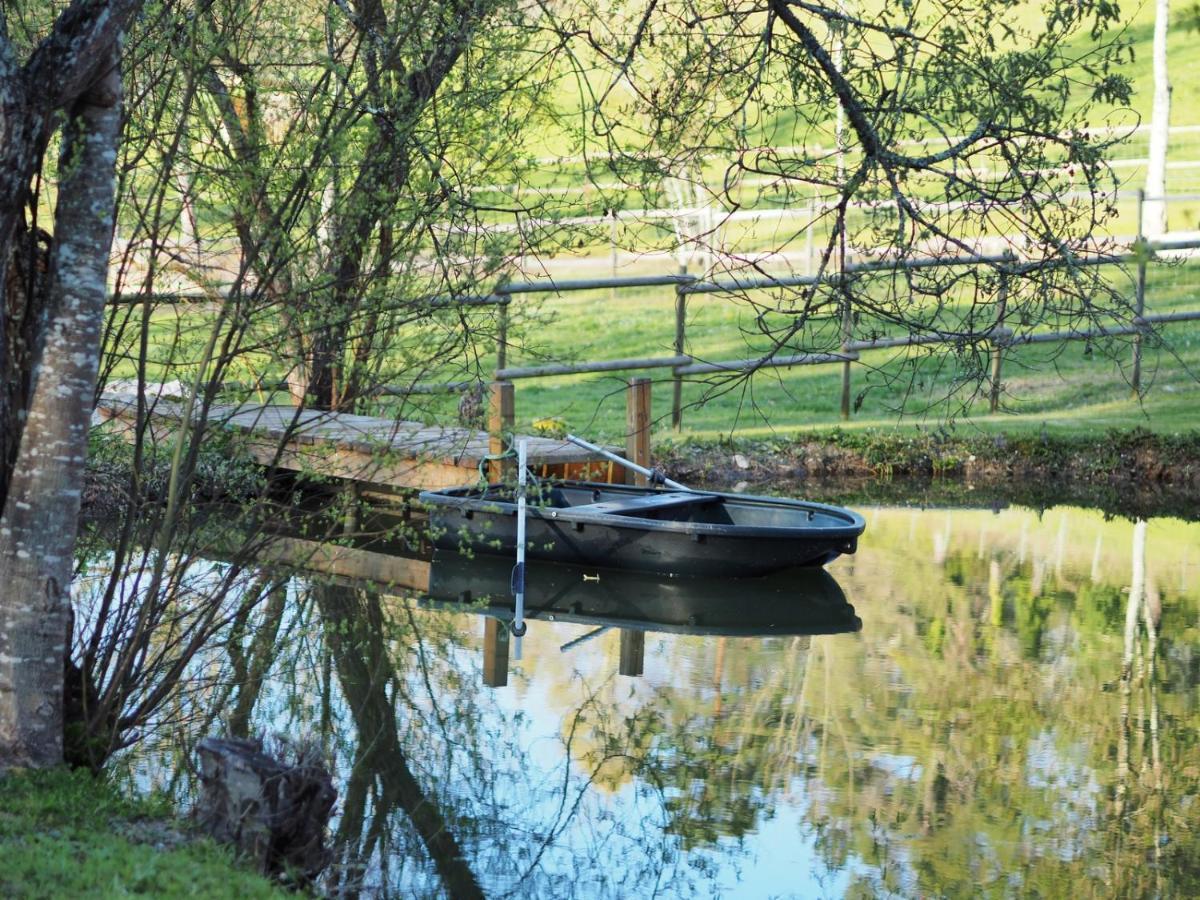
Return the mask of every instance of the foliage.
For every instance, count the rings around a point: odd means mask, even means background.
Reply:
[[[993,327],[1091,322],[1101,309],[1127,321],[1131,306],[1079,259],[1108,249],[1096,236],[1112,209],[1113,175],[1103,159],[1112,139],[1088,127],[1094,105],[1128,102],[1130,88],[1119,67],[1129,58],[1124,42],[1103,37],[1120,15],[1114,4],[1053,2],[1038,15],[1016,3],[946,0],[849,7],[780,1],[767,4],[622,3],[595,28],[584,28],[588,5],[567,6],[550,18],[591,98],[577,137],[582,153],[603,154],[612,175],[629,187],[659,179],[683,181],[718,220],[768,193],[773,205],[797,208],[817,200],[812,221],[781,237],[768,254],[786,253],[823,223],[816,282],[781,291],[772,298],[740,297],[754,318],[745,325],[746,338],[767,342],[754,353],[765,364],[778,354],[835,349],[861,313],[916,335],[955,335],[957,347],[948,365],[960,387],[984,380],[984,337]],[[766,255],[745,257],[721,247],[714,227],[689,237],[692,247],[714,257],[714,274],[760,275]],[[903,264],[920,257],[976,256],[985,249],[1012,254],[974,269],[906,268]],[[847,255],[853,251],[863,260],[901,264],[900,270],[849,273]],[[743,375],[715,375],[702,399],[718,396]],[[947,302],[956,294],[971,298],[964,308]],[[586,33],[582,49],[569,38]]]
[[[192,499],[196,501],[220,501],[241,502],[260,496],[266,488],[267,482],[263,470],[229,432],[215,431],[207,436],[196,457],[193,479],[189,487]],[[90,431],[88,460],[89,472],[112,481],[123,480],[121,487],[127,489],[135,465],[134,449],[124,435],[98,428]],[[153,500],[166,498],[172,464],[171,447],[156,443],[146,449],[138,462],[140,487],[146,499]]]

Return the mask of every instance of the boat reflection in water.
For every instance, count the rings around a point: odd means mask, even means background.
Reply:
[[[822,568],[796,568],[757,578],[687,578],[623,570],[544,563],[526,565],[525,617],[529,621],[562,622],[594,626],[594,630],[562,646],[564,652],[614,628],[620,632],[620,675],[641,676],[646,632],[716,636],[749,637],[832,634],[861,631],[862,623],[837,581]],[[483,680],[490,686],[506,685],[514,601],[511,588],[512,562],[499,557],[466,558],[452,552],[434,552],[426,602],[432,606],[485,616]]]

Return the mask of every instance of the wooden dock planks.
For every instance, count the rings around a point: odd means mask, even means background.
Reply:
[[[297,409],[293,406],[245,403],[214,405],[209,411],[205,428],[221,428],[235,435],[239,444],[259,463],[292,471],[399,489],[436,489],[474,482],[489,452],[489,434],[471,429],[434,426],[347,413]],[[609,464],[571,443],[555,438],[527,436],[530,467],[546,475],[593,478],[606,481],[614,477]],[[106,392],[97,404],[96,418],[132,434],[137,426],[138,401],[134,394]],[[149,430],[158,442],[173,436],[184,416],[184,402],[164,397],[148,397]]]

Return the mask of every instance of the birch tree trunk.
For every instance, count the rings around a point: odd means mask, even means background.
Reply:
[[[15,455],[31,394],[28,389],[29,359],[40,349],[44,297],[27,297],[32,281],[28,279],[22,288],[26,296],[14,295],[13,277],[21,275],[21,266],[12,267],[14,249],[26,254],[24,271],[36,268],[38,237],[26,221],[31,181],[41,163],[60,110],[66,110],[94,84],[111,51],[141,8],[142,0],[74,0],[59,14],[50,33],[40,42],[23,66],[19,64],[8,36],[5,14],[8,5],[0,1],[0,291],[4,292],[0,304],[0,514],[15,467]],[[28,237],[25,249],[13,246],[21,233]]]
[[[1168,76],[1167,39],[1170,11],[1170,0],[1156,0],[1156,14],[1152,48],[1153,97],[1145,193],[1147,199],[1143,211],[1143,235],[1150,240],[1160,237],[1167,231],[1167,210],[1164,198],[1166,189],[1165,174],[1169,128],[1171,90]]]
[[[107,69],[67,110],[47,305],[47,329],[34,365],[32,398],[0,525],[0,578],[5,600],[0,612],[0,765],[45,766],[62,762],[62,699],[70,617],[70,587],[82,479],[98,364],[113,221],[116,150],[120,134],[121,80],[116,42],[107,53]]]
[[[36,237],[24,228],[24,203],[40,151],[40,136],[44,129],[44,114],[32,112],[24,71],[16,64],[6,41],[0,40],[0,197],[8,202],[0,202],[0,513],[3,509],[28,397],[27,362],[41,309],[41,285],[31,276],[38,268],[34,253],[23,252],[36,247]]]

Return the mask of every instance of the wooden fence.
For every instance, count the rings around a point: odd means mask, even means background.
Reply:
[[[862,352],[880,349],[961,343],[965,336],[959,333],[928,331],[916,334],[854,339],[848,315],[843,317],[842,343],[836,352],[785,354],[773,353],[757,357],[711,361],[687,353],[687,309],[689,297],[833,284],[844,278],[889,271],[990,265],[1001,280],[998,296],[1005,296],[1008,279],[1045,266],[1045,262],[1025,262],[1007,254],[924,258],[898,262],[874,260],[847,264],[842,272],[819,275],[708,280],[685,272],[679,274],[550,281],[501,283],[489,294],[426,298],[431,305],[449,307],[497,307],[498,328],[494,379],[499,382],[592,373],[670,369],[672,374],[672,425],[678,429],[682,420],[682,385],[687,376],[721,373],[747,373],[767,368],[833,364],[842,366],[841,418],[850,418],[852,367]],[[510,305],[521,295],[613,290],[666,286],[674,291],[675,329],[672,355],[519,366],[508,365]],[[1147,269],[1157,253],[1200,249],[1200,239],[1149,241],[1139,238],[1127,253],[1079,258],[1071,265],[1094,266],[1134,264],[1136,270],[1133,320],[1083,329],[1017,333],[1000,322],[984,333],[966,336],[990,344],[990,410],[996,411],[1000,402],[1004,351],[1018,346],[1133,335],[1131,385],[1135,393],[1140,391],[1144,336],[1158,326],[1200,319],[1200,309],[1145,315]],[[375,392],[380,395],[402,395],[465,391],[477,385],[477,380],[446,383],[380,386]],[[213,302],[211,297],[195,298],[172,296],[166,302]],[[117,297],[114,303],[144,302],[145,297]]]
[[[499,341],[494,378],[500,381],[608,372],[670,368],[673,376],[672,424],[679,428],[682,412],[682,385],[686,376],[727,372],[745,373],[767,368],[833,364],[842,365],[841,416],[850,418],[852,366],[866,350],[958,343],[964,339],[960,333],[934,332],[855,340],[850,329],[844,327],[842,344],[837,352],[763,355],[759,357],[713,361],[699,359],[686,352],[687,302],[692,295],[722,294],[836,283],[842,277],[895,270],[899,265],[882,260],[848,264],[843,272],[820,276],[709,280],[687,274],[542,282],[516,282],[498,287],[491,300],[500,307]],[[668,356],[624,358],[528,366],[507,366],[507,311],[514,295],[642,288],[650,286],[672,286],[676,297],[674,354]],[[1128,253],[1079,259],[1075,265],[1135,265],[1134,317],[1131,322],[1067,330],[1018,333],[1000,323],[977,337],[990,343],[990,410],[997,411],[1000,402],[1004,351],[1020,346],[1133,335],[1131,385],[1134,392],[1140,392],[1143,337],[1156,326],[1187,321],[1200,321],[1200,309],[1145,315],[1147,268],[1156,253],[1200,249],[1200,240],[1137,241]],[[998,296],[1006,294],[1008,279],[1046,265],[1039,262],[1022,262],[1012,255],[946,257],[912,260],[898,264],[909,269],[988,265],[995,268],[1001,281]],[[417,385],[418,390],[429,390],[435,386]]]

